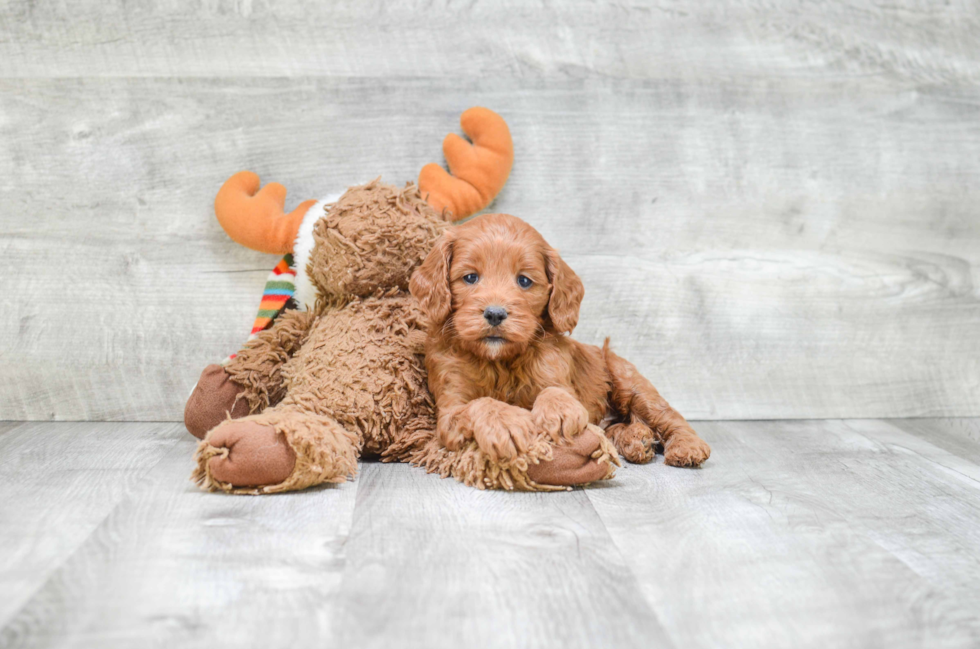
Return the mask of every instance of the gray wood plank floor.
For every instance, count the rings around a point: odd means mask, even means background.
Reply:
[[[487,647],[976,647],[980,638],[980,419],[700,422],[696,425],[714,447],[713,457],[701,471],[676,470],[661,464],[623,466],[614,482],[554,495],[479,492],[404,465],[362,464],[358,479],[348,484],[267,498],[203,494],[187,481],[194,442],[177,423],[0,423],[0,647],[254,646]]]

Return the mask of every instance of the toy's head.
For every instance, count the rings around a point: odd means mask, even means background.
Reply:
[[[508,126],[500,116],[486,108],[472,108],[464,112],[459,121],[472,143],[454,134],[447,135],[442,146],[451,174],[435,164],[426,165],[419,174],[418,186],[410,185],[400,189],[377,181],[349,189],[336,203],[306,201],[287,215],[284,211],[286,189],[274,182],[261,188],[258,175],[243,170],[224,183],[215,200],[215,213],[224,230],[238,243],[259,251],[278,254],[293,253],[297,269],[296,298],[301,305],[311,306],[317,297],[340,298],[371,295],[391,289],[406,290],[412,273],[449,222],[459,220],[486,207],[506,183],[513,161],[513,146]]]
[[[306,272],[323,297],[368,296],[391,289],[407,290],[412,273],[425,257],[449,223],[422,198],[416,185],[410,184],[400,189],[376,180],[364,185],[350,188],[315,221],[312,231],[313,245],[308,257]]]

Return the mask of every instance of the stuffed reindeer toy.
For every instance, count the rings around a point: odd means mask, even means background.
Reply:
[[[307,201],[285,214],[285,188],[273,182],[260,189],[259,177],[247,171],[236,174],[223,184],[214,203],[219,223],[234,241],[261,252],[285,254],[282,270],[295,275],[295,292],[276,318],[268,320],[227,364],[206,367],[184,410],[187,429],[200,439],[193,478],[203,489],[246,494],[282,492],[351,479],[360,457],[373,456],[385,461],[404,461],[479,488],[551,490],[613,477],[617,450],[596,426],[587,428],[574,438],[554,438],[543,430],[531,431],[520,451],[504,456],[483,451],[475,439],[446,446],[438,436],[434,400],[428,388],[424,351],[429,318],[408,290],[411,276],[451,224],[486,207],[506,183],[513,162],[513,144],[505,120],[486,108],[472,108],[463,113],[460,124],[470,141],[450,133],[442,147],[451,173],[432,163],[422,168],[417,184],[396,187],[376,181],[350,188],[336,200]]]

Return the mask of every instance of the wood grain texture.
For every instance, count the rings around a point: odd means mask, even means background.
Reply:
[[[173,424],[29,423],[0,436],[0,647],[375,647],[869,647],[976,647],[980,639],[975,603],[980,597],[980,464],[935,444],[955,430],[976,430],[980,420],[915,420],[915,435],[903,430],[904,421],[834,420],[828,421],[694,422],[715,450],[702,470],[675,469],[656,463],[624,466],[614,480],[583,490],[550,494],[480,492],[403,465],[364,463],[356,482],[275,496],[245,497],[201,493],[187,481],[195,441]]]
[[[23,424],[25,422],[5,421],[0,421],[0,436],[5,434]]]
[[[265,276],[276,260],[235,247],[220,230],[210,211],[214,193],[229,173],[247,167],[290,188],[290,205],[381,175],[394,183],[413,179],[423,164],[439,157],[439,143],[465,107],[483,103],[509,120],[517,147],[514,173],[494,208],[525,217],[559,248],[585,281],[587,292],[577,337],[595,343],[610,335],[618,352],[637,363],[677,408],[691,418],[980,416],[980,215],[980,27],[973,5],[805,3],[479,3],[464,7],[424,3],[187,3],[182,0],[151,9],[137,3],[85,3],[70,10],[48,3],[7,2],[0,16],[0,293],[16,296],[0,316],[0,419],[179,420],[184,400],[203,366],[235,350],[248,331]]]
[[[81,646],[130,647],[151,641],[154,646],[209,647],[255,647],[312,646],[332,634],[328,612],[336,605],[346,542],[353,509],[357,483],[315,489],[282,497],[256,498],[202,493],[188,481],[196,441],[183,431],[156,466],[141,473],[140,480],[98,525],[89,530],[86,541],[49,575],[20,609],[1,618],[0,647]],[[48,528],[35,528],[19,545],[53,541],[65,527],[64,521],[50,521]]]
[[[921,437],[913,436],[885,421],[701,422],[696,426],[713,447],[712,459],[701,471],[679,472],[663,465],[625,467],[608,487],[586,491],[617,547],[629,558],[647,597],[676,646],[913,647],[970,647],[980,642],[980,624],[974,604],[980,597],[980,533],[980,466],[931,444],[930,421],[921,420]]]
[[[547,494],[484,492],[433,476],[407,465],[364,464],[361,478],[338,609],[335,613],[338,646],[351,647],[513,647],[633,647],[670,646],[653,611],[645,603],[628,564],[618,552],[582,491]]]
[[[83,544],[120,501],[139,485],[145,473],[158,463],[178,439],[187,435],[180,425],[169,423],[26,423],[3,433],[4,422],[0,427],[0,593],[0,623],[8,618],[36,593],[65,560]]]
[[[634,79],[697,77],[713,80],[742,76],[779,80],[791,76],[824,76],[828,70],[849,75],[894,74],[930,83],[980,79],[976,38],[980,25],[975,6],[971,2],[917,3],[907,0],[880,4],[850,3],[843,0],[815,3],[786,0],[740,2],[736,0],[632,2],[573,0],[558,3],[505,0],[472,3],[369,0],[325,3],[308,0],[287,3],[223,0],[204,3],[176,0],[163,4],[88,0],[67,5],[6,0],[0,6],[0,58],[5,76],[25,77],[118,76],[262,76],[423,77],[458,78],[497,75],[516,77],[608,77]]]
[[[980,465],[980,420],[969,418],[929,418],[927,419],[890,419],[888,423],[912,435],[919,437],[926,437],[930,443],[954,455]]]

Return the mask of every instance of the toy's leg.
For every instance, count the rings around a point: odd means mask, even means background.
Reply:
[[[356,473],[358,457],[362,443],[358,435],[347,430],[332,418],[301,410],[293,406],[271,408],[259,414],[236,420],[227,420],[213,429],[199,445],[196,457],[197,467],[192,477],[202,488],[237,493],[267,493],[296,490],[327,482],[343,482]]]
[[[612,404],[619,413],[629,418],[632,427],[637,423],[645,424],[652,432],[657,441],[664,444],[665,463],[675,466],[696,467],[709,458],[711,448],[696,433],[684,418],[668,404],[649,381],[639,373],[633,365],[610,350],[607,342],[603,350],[612,385]],[[624,440],[628,437],[623,429],[611,427],[611,433]],[[642,439],[642,429],[632,428],[633,435],[639,432]]]
[[[185,426],[196,438],[203,439],[207,432],[228,418],[237,419],[251,413],[257,413],[281,400],[286,392],[281,373],[283,364],[301,347],[312,318],[311,312],[285,311],[270,329],[261,332],[242,349],[225,367],[210,365],[205,369],[185,407]]]
[[[213,364],[205,368],[185,406],[184,417],[185,426],[190,433],[199,439],[203,439],[207,432],[229,417],[236,419],[246,416],[249,412],[248,399],[239,397],[246,388],[232,380],[225,368],[219,365]]]
[[[609,448],[608,440],[598,427],[589,425],[589,412],[569,391],[556,387],[547,387],[537,397],[532,408],[532,417],[538,431],[547,435],[552,444],[552,459],[528,466],[528,476],[535,482],[548,485],[565,486],[589,483],[613,476],[616,454],[614,449]]]
[[[615,448],[598,427],[590,425],[573,439],[552,443],[547,433],[542,432],[528,441],[527,451],[509,459],[492,458],[480,448],[475,440],[470,440],[453,450],[446,448],[433,430],[418,431],[414,439],[402,440],[399,446],[387,451],[383,459],[407,461],[445,477],[451,476],[463,483],[477,488],[534,491],[551,491],[611,478],[619,464]]]
[[[552,459],[528,466],[527,475],[535,482],[542,485],[565,486],[585,484],[614,477],[615,467],[619,465],[615,448],[611,448],[609,441],[597,426],[589,425],[567,445],[552,444]]]

